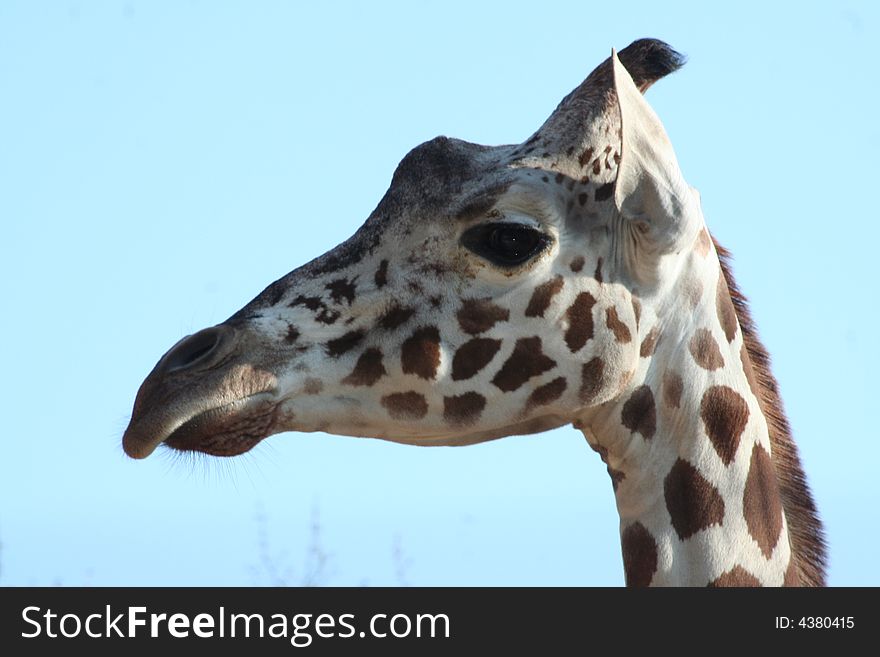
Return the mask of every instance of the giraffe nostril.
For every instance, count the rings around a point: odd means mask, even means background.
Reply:
[[[218,346],[223,342],[227,333],[219,327],[211,327],[183,339],[169,351],[166,357],[166,371],[174,371],[188,368],[204,360],[211,354],[216,351]]]

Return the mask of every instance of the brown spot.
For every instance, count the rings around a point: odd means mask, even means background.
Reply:
[[[584,206],[586,203],[588,199],[588,194],[584,192],[578,194],[578,201],[579,205]]]
[[[422,379],[430,380],[434,378],[440,363],[440,341],[439,330],[435,327],[430,326],[420,328],[413,333],[403,344],[401,348],[401,357],[402,369],[405,374],[414,374]]]
[[[556,362],[544,354],[542,350],[541,339],[535,335],[534,337],[518,339],[510,356],[492,380],[493,384],[504,392],[509,392],[517,389],[529,379],[539,375],[556,366]]]
[[[641,311],[642,310],[640,301],[637,296],[631,296],[631,301],[635,317],[636,324],[636,328],[638,328],[640,323]]]
[[[582,379],[580,393],[580,397],[583,403],[588,404],[595,400],[602,388],[604,383],[604,363],[600,357],[595,357],[582,366]]]
[[[695,467],[686,461],[678,459],[664,480],[664,497],[671,521],[680,539],[685,540],[699,531],[716,524],[722,524],[724,515],[724,502],[717,490],[697,471]]]
[[[645,587],[649,586],[657,569],[658,561],[658,551],[656,543],[649,531],[640,522],[635,522],[624,529],[621,535],[622,552],[626,583],[626,587]]]
[[[562,290],[564,283],[562,276],[557,276],[545,282],[535,288],[525,312],[525,317],[543,317],[544,313],[549,306],[554,296]]]
[[[598,157],[593,162],[592,168],[592,172],[594,175],[598,175],[601,171],[601,163]]]
[[[611,486],[617,493],[617,488],[626,477],[626,473],[619,470],[615,470],[608,461],[608,448],[601,445],[595,445],[588,440],[587,443],[596,452],[598,452],[600,458],[605,465],[605,469],[608,471],[608,476],[611,477]],[[576,421],[571,424],[576,429],[582,429],[581,423]]]
[[[363,352],[359,358],[351,374],[343,379],[341,383],[356,386],[371,386],[380,378],[386,374],[382,361],[382,352],[376,348],[370,348]]]
[[[327,354],[332,357],[337,357],[349,351],[360,343],[364,336],[364,330],[356,330],[349,332],[338,338],[328,341],[326,345]]]
[[[705,227],[701,229],[698,235],[696,243],[696,249],[699,254],[704,257],[708,255],[710,248],[711,240]]]
[[[541,179],[544,183],[548,183],[549,181],[549,177],[545,175],[544,174],[541,178]]]
[[[659,326],[654,326],[644,338],[640,346],[640,357],[648,357],[654,354],[659,338]]]
[[[320,298],[312,296],[310,298],[299,294],[289,305],[289,307],[303,306],[310,310],[315,311],[324,306],[324,305]]]
[[[755,398],[761,400],[760,389],[756,378],[748,352],[747,345],[744,341],[741,348],[740,355],[742,367],[751,391]]]
[[[528,410],[538,406],[546,405],[554,401],[560,397],[566,389],[567,385],[565,377],[559,377],[535,389],[530,395],[526,404],[526,409]]]
[[[650,387],[646,385],[642,385],[635,390],[627,401],[623,405],[621,417],[623,425],[631,431],[640,433],[646,439],[651,439],[656,431],[656,411],[653,393]]]
[[[613,195],[614,187],[614,183],[609,182],[601,186],[596,189],[594,197],[596,202],[601,202],[609,199]],[[599,172],[594,169],[594,174]]]
[[[593,327],[592,308],[596,302],[594,297],[589,292],[580,292],[566,313],[569,322],[569,326],[565,334],[565,341],[571,352],[578,352],[593,335]]]
[[[738,565],[724,573],[710,583],[707,587],[761,587],[760,581],[753,575]]]
[[[703,328],[697,330],[689,342],[689,350],[696,363],[701,367],[707,370],[712,371],[723,367],[725,363],[718,345],[711,333],[708,329]]]
[[[629,327],[623,322],[619,318],[615,307],[610,307],[606,309],[606,325],[613,333],[617,342],[622,343],[629,343],[632,338]]]
[[[316,313],[315,320],[324,324],[330,325],[336,322],[340,315],[338,311],[329,309],[319,297],[307,297],[300,295],[289,304],[289,307],[303,306]]]
[[[469,334],[474,335],[487,331],[500,321],[507,321],[509,317],[509,310],[496,305],[488,299],[469,299],[464,301],[457,314],[457,319],[462,330]]]
[[[307,395],[315,395],[320,394],[323,390],[323,384],[320,379],[312,378],[308,378],[304,380],[303,388],[303,392]]]
[[[578,161],[581,167],[586,167],[588,163],[589,163],[593,156],[593,147],[589,147],[581,153],[578,159]]]
[[[703,293],[703,285],[702,281],[695,277],[692,276],[687,278],[682,285],[682,293],[685,297],[692,308],[696,308],[700,303]]]
[[[350,306],[355,298],[355,281],[342,278],[332,281],[324,286],[330,291],[331,297],[336,304],[341,304],[343,300]]]
[[[405,323],[413,316],[415,309],[413,308],[405,307],[395,304],[387,310],[379,319],[379,326],[386,330],[393,330]]]
[[[716,309],[719,320],[728,342],[732,342],[735,337],[738,324],[736,313],[723,275],[719,275],[716,297]]]
[[[669,370],[664,373],[662,388],[664,402],[667,407],[676,409],[680,408],[681,397],[683,392],[683,382],[681,377],[674,371]]]
[[[444,420],[455,426],[461,426],[474,423],[479,417],[486,404],[486,398],[475,392],[468,392],[461,395],[444,397]]]
[[[555,183],[560,184],[564,181],[565,177],[562,173],[557,173],[555,177]]]
[[[600,285],[603,281],[602,269],[603,259],[600,257],[597,262],[597,265],[594,274],[594,278]]]
[[[427,413],[428,409],[428,405],[423,395],[416,392],[405,392],[403,393],[394,393],[382,397],[380,401],[383,407],[385,407],[391,417],[398,420],[417,420],[423,418]]]
[[[606,470],[611,480],[612,484],[613,491],[617,491],[620,483],[626,478],[625,473],[619,470],[617,470],[606,464]]]
[[[725,386],[712,386],[704,394],[701,401],[700,415],[703,421],[705,430],[717,452],[725,465],[729,465],[735,455],[742,434],[746,426],[749,416],[749,409],[744,399],[732,388]]]
[[[300,336],[300,332],[296,327],[292,325],[288,325],[288,329],[284,339],[288,344],[292,344],[296,342]]]
[[[385,286],[388,280],[387,276],[388,268],[388,264],[389,264],[387,260],[382,260],[380,263],[378,268],[375,273],[374,278],[374,282],[377,288],[381,288]]]
[[[489,364],[501,347],[502,341],[488,338],[474,338],[462,345],[455,353],[452,364],[452,379],[456,381],[471,378]]]
[[[582,270],[585,263],[585,259],[581,256],[577,256],[574,260],[571,261],[570,266],[571,272],[578,273]]]
[[[743,498],[743,512],[750,535],[757,543],[765,557],[769,559],[778,542],[782,528],[782,508],[778,486],[771,457],[758,443],[753,448]]]

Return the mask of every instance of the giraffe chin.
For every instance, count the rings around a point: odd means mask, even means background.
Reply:
[[[175,451],[204,453],[214,456],[234,456],[247,452],[262,440],[273,433],[277,422],[278,401],[271,393],[262,393],[198,413],[183,422],[163,438],[161,434],[152,440],[140,440],[127,434],[123,440],[123,447],[127,454],[134,458],[146,458],[162,443]]]
[[[178,451],[194,451],[216,456],[234,456],[247,452],[262,440],[271,434],[276,421],[277,401],[262,394],[218,408],[210,409],[189,419],[171,433],[163,442],[166,446]]]

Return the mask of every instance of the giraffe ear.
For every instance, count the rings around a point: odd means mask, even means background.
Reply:
[[[695,235],[702,222],[698,197],[684,180],[668,137],[659,119],[643,97],[626,68],[621,63],[616,53],[612,50],[613,79],[621,117],[621,155],[614,195],[615,203],[620,214],[629,221],[641,251],[638,259],[642,260],[647,256],[658,256],[676,252],[683,247],[688,237]]]

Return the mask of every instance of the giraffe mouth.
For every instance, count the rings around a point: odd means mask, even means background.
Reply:
[[[123,439],[123,449],[131,458],[145,458],[162,444],[176,451],[187,452],[200,452],[215,456],[235,456],[248,451],[265,438],[273,433],[273,429],[276,424],[279,401],[272,392],[263,392],[216,407],[201,411],[184,420],[167,433],[156,431],[151,439],[143,440],[144,431],[140,435],[127,432]]]

